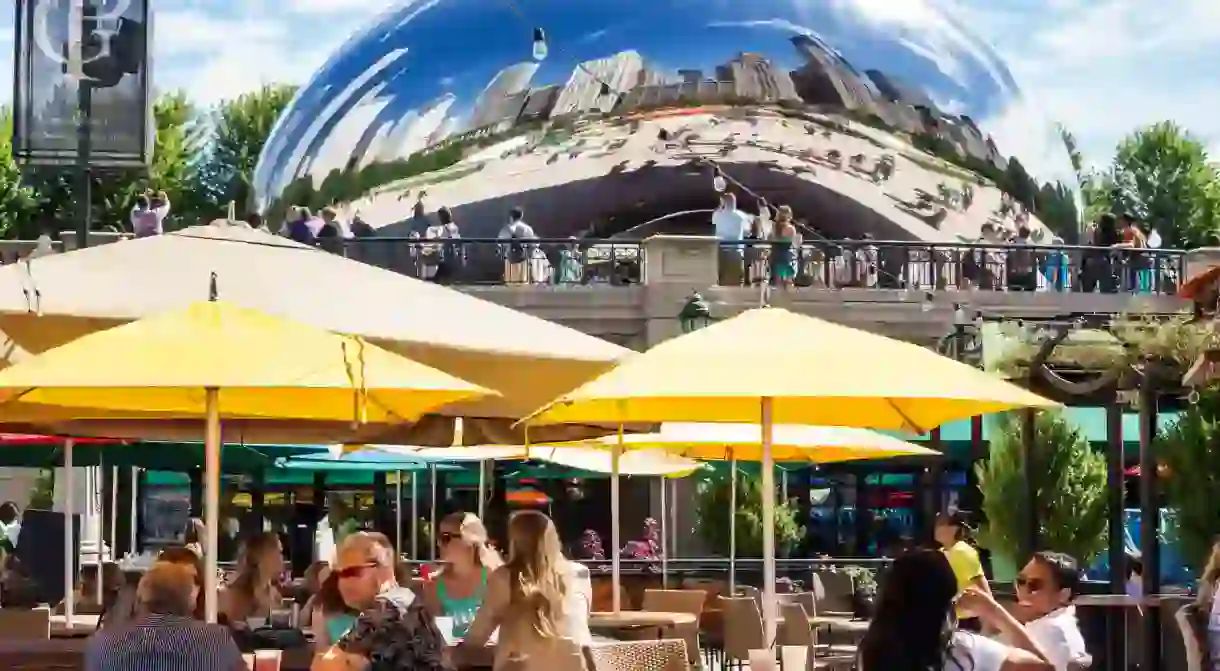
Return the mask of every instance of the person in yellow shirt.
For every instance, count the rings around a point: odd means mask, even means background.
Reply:
[[[975,587],[990,597],[991,593],[977,550],[967,541],[969,531],[966,515],[959,510],[951,510],[938,515],[934,529],[934,539],[941,545],[956,578],[959,598],[967,588]],[[973,613],[959,606],[957,612],[960,628],[968,630],[978,630],[979,622]]]

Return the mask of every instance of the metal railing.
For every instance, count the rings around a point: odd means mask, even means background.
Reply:
[[[904,241],[806,241],[798,244],[750,240],[721,244],[718,270],[720,285],[743,286],[766,284],[829,288],[851,287],[937,291],[951,288],[1000,291],[1039,292],[1174,294],[1185,278],[1186,251],[1072,246],[910,242]]]
[[[1138,249],[1059,245],[1027,245],[893,241],[808,239],[798,244],[751,240],[721,244],[717,268],[720,286],[755,286],[764,284],[833,289],[848,287],[932,291],[951,289],[994,291],[1173,295],[1186,277],[1186,251],[1173,249]],[[645,255],[642,241],[590,239],[556,239],[510,240],[490,238],[427,241],[413,236],[319,240],[319,247],[350,258],[415,277],[456,285],[625,285],[641,283]]]
[[[423,279],[454,285],[542,284],[565,285],[623,285],[639,283],[642,275],[643,251],[640,241],[569,239],[480,239],[428,240],[416,238],[371,237],[367,238],[319,240],[318,247],[356,260]]]

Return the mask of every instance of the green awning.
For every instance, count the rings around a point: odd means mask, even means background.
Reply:
[[[151,470],[186,471],[204,467],[204,452],[202,443],[146,442],[127,444],[94,445],[84,444],[73,446],[73,465],[82,467],[98,465],[147,468]],[[300,445],[225,445],[221,452],[221,470],[231,473],[242,473],[274,466],[277,460],[324,452],[325,447]],[[15,445],[0,448],[0,467],[54,468],[63,466],[63,447],[59,445]]]

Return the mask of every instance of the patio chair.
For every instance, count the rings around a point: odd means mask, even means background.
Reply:
[[[765,639],[762,617],[756,600],[748,596],[726,598],[722,596],[723,623],[724,629],[723,668],[744,669],[748,663],[750,650],[762,649],[770,647]]]
[[[702,667],[701,658],[701,648],[699,640],[699,619],[703,612],[705,593],[697,590],[669,590],[647,589],[644,593],[641,611],[689,613],[695,616],[695,623],[675,627],[675,633],[684,640],[691,667],[697,669]]]
[[[587,653],[593,671],[689,671],[685,642],[677,638],[657,641],[636,641],[595,645],[588,648]]]

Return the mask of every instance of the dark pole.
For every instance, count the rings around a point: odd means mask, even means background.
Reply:
[[[77,159],[80,218],[78,225],[78,247],[83,248],[89,245],[89,235],[92,225],[91,191],[92,187],[91,162],[92,142],[91,126],[92,122],[92,82],[84,76],[85,45],[90,36],[94,34],[96,21],[91,0],[85,0],[82,7],[80,56],[81,66],[78,82],[78,154]]]
[[[1029,407],[1021,411],[1023,444],[1024,448],[1023,460],[1027,507],[1025,522],[1027,526],[1023,546],[1023,555],[1020,559],[1021,563],[1038,550],[1040,534],[1038,492],[1036,474],[1038,468],[1036,430],[1036,410]]]
[[[1157,464],[1153,452],[1153,439],[1155,435],[1157,419],[1157,395],[1154,381],[1146,369],[1140,383],[1140,496],[1141,517],[1140,532],[1140,548],[1142,567],[1142,595],[1155,596],[1160,593],[1159,500]],[[1159,604],[1151,604],[1145,610],[1143,621],[1144,655],[1141,665],[1142,671],[1161,671],[1161,614]]]
[[[1123,417],[1123,410],[1116,400],[1106,407],[1107,425],[1107,512],[1109,538],[1108,553],[1110,592],[1116,594],[1124,594],[1126,577],[1125,571],[1126,555],[1124,544],[1125,531],[1124,508],[1125,491]]]
[[[1125,505],[1125,442],[1123,432],[1123,408],[1116,397],[1106,408],[1107,426],[1107,491],[1108,553],[1110,592],[1114,594],[1125,594],[1126,590]],[[1121,613],[1115,614],[1115,609],[1104,609],[1106,613],[1106,668],[1126,669],[1126,638],[1123,631],[1124,618]]]
[[[251,536],[260,534],[264,528],[264,524],[266,517],[266,510],[265,505],[267,484],[266,469],[260,468],[255,472],[250,493],[251,497],[251,513],[253,529],[249,532]]]

